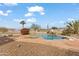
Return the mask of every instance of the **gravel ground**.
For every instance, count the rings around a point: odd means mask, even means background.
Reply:
[[[15,41],[8,43],[0,46],[0,55],[3,56],[3,55],[8,56],[78,56],[79,54],[79,52],[76,52],[71,50],[58,48],[56,47],[47,45],[34,43],[24,42],[20,42]]]
[[[35,38],[37,39],[33,38],[31,38],[27,36],[21,36],[13,38],[5,37],[0,37],[0,56],[79,56],[79,51],[75,50],[77,49],[74,50],[73,48],[77,48],[79,47],[79,43],[78,45],[79,41],[71,41],[66,40],[62,41],[64,40],[59,41],[61,40],[57,41],[59,40],[55,41],[48,41],[44,40],[37,38],[39,39]],[[69,47],[67,46],[72,47],[74,47],[69,49],[64,49],[67,48]],[[62,47],[66,47],[64,48]]]

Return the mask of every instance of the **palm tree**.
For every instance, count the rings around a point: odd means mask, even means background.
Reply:
[[[73,34],[78,34],[79,30],[79,20],[74,20],[76,21],[71,21],[73,22],[68,23],[67,28],[71,29],[73,32]]]
[[[26,23],[24,20],[19,23],[22,24],[22,28],[24,28],[24,26]]]
[[[79,20],[74,20],[76,21],[72,21],[68,23],[67,24],[65,30],[63,32],[67,34],[78,34],[79,32]]]

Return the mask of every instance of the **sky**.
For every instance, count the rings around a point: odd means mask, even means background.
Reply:
[[[33,23],[36,24],[40,25],[42,28],[47,28],[47,26],[48,24],[50,28],[53,27],[60,27],[58,28],[62,27],[65,27],[67,21],[68,22],[75,20],[79,20],[79,4],[73,3],[0,3],[0,27],[14,28],[18,29],[21,28],[21,24],[18,23],[23,20],[26,21],[25,27],[27,28],[31,28],[30,27]]]

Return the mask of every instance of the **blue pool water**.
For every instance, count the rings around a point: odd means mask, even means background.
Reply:
[[[55,40],[64,39],[64,37],[59,36],[55,35],[43,34],[39,34],[40,37],[48,40]]]

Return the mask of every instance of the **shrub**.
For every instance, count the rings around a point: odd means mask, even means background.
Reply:
[[[6,28],[0,28],[0,32],[4,33],[8,31],[8,29]]]
[[[64,35],[77,34],[79,33],[79,20],[77,20],[67,23],[66,27],[63,31],[62,34]]]

